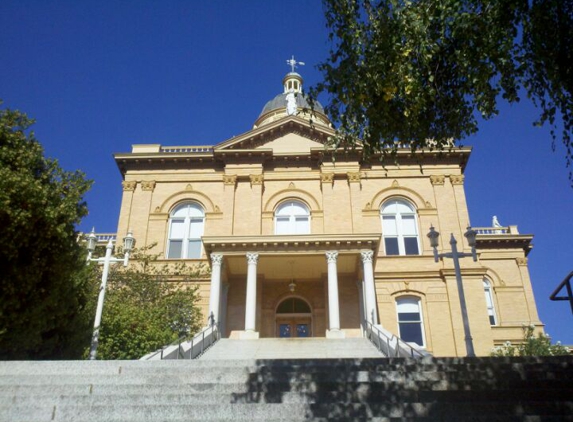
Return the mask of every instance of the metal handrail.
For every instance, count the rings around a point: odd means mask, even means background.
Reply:
[[[374,325],[369,321],[365,321],[367,325],[366,330],[366,336],[377,348],[381,353],[388,357],[409,357],[418,359],[430,355],[428,352],[423,352],[415,348],[400,338],[392,334],[391,337],[386,334],[378,327]]]
[[[573,270],[558,286],[555,290],[550,296],[550,300],[554,301],[558,301],[569,300],[572,312],[573,314],[573,290],[571,284],[571,280],[573,277]],[[567,296],[556,296],[565,288],[567,292]]]
[[[220,331],[217,323],[213,322],[190,338],[188,336],[184,336],[156,351],[142,357],[141,360],[170,359],[197,359],[202,355],[220,339]]]

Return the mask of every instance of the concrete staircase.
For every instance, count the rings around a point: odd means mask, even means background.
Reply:
[[[205,360],[234,360],[282,359],[323,359],[346,358],[379,358],[383,356],[370,341],[364,338],[333,339],[319,338],[263,338],[265,339],[250,340],[221,339],[210,348],[200,359]]]
[[[399,358],[239,360],[100,361],[30,362],[0,362],[0,422],[83,421],[256,421],[399,421],[573,421],[573,359],[569,357],[531,358],[428,358],[419,360]]]

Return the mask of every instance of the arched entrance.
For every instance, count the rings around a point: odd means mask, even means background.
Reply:
[[[297,338],[312,337],[312,311],[310,305],[304,300],[298,297],[288,297],[279,303],[276,309],[276,336],[283,338]]]

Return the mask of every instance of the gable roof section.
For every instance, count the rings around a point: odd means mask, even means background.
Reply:
[[[307,120],[297,116],[288,116],[277,121],[249,131],[218,144],[213,147],[213,151],[234,150],[251,150],[262,147],[266,144],[292,133],[320,144],[325,145],[329,137],[335,134],[334,130],[327,127],[316,125],[311,125]]]

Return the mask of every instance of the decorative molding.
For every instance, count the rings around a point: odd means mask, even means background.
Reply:
[[[137,183],[136,181],[122,181],[122,187],[124,191],[134,191],[136,187]]]
[[[218,205],[215,205],[214,208],[214,212],[221,212],[221,211]]]
[[[262,174],[257,174],[255,175],[250,175],[250,180],[251,186],[256,185],[262,185],[264,180],[264,175]]]
[[[160,213],[161,212],[161,208],[158,206],[156,207],[154,212],[156,213]]]
[[[405,291],[409,291],[410,290],[409,286],[410,282],[405,280],[404,281]]]
[[[351,183],[360,183],[361,179],[361,175],[360,172],[348,172],[347,174],[348,182]]]
[[[392,187],[394,187],[395,188],[400,186],[398,181],[395,179],[392,183]]]
[[[369,251],[362,251],[360,252],[362,261],[364,263],[372,262],[373,256],[373,251],[371,250],[367,250]]]
[[[193,189],[192,185],[191,184],[187,184],[186,188],[184,189],[187,191],[192,191]]]
[[[327,260],[328,263],[337,263],[338,251],[326,251],[325,253]]]
[[[445,176],[443,175],[431,175],[430,178],[431,184],[434,185],[444,185],[445,180]]]
[[[522,257],[518,258],[516,258],[517,265],[520,266],[527,266],[528,262],[528,258]]]
[[[426,207],[429,208],[433,208],[430,202],[428,201],[426,201],[425,204]]]
[[[246,253],[247,261],[248,265],[257,265],[259,256],[259,254],[255,252],[248,252]]]
[[[448,300],[447,294],[441,293],[433,293],[427,295],[427,302],[447,302]]]
[[[212,265],[216,265],[221,266],[223,258],[223,254],[217,253],[213,253],[209,256],[211,257]]]
[[[154,191],[156,184],[156,182],[154,181],[142,181],[141,183],[141,187],[143,191]]]
[[[463,185],[465,177],[464,175],[450,175],[449,177],[452,184],[453,185]]]
[[[236,185],[237,177],[237,175],[223,175],[223,181],[224,185]]]
[[[291,181],[288,187],[290,189],[296,189],[296,187],[294,183],[292,182]]]
[[[372,206],[370,202],[369,202],[367,203],[366,204],[364,210],[371,210],[372,208]]]
[[[333,183],[334,179],[334,173],[321,173],[320,175],[321,183]]]

